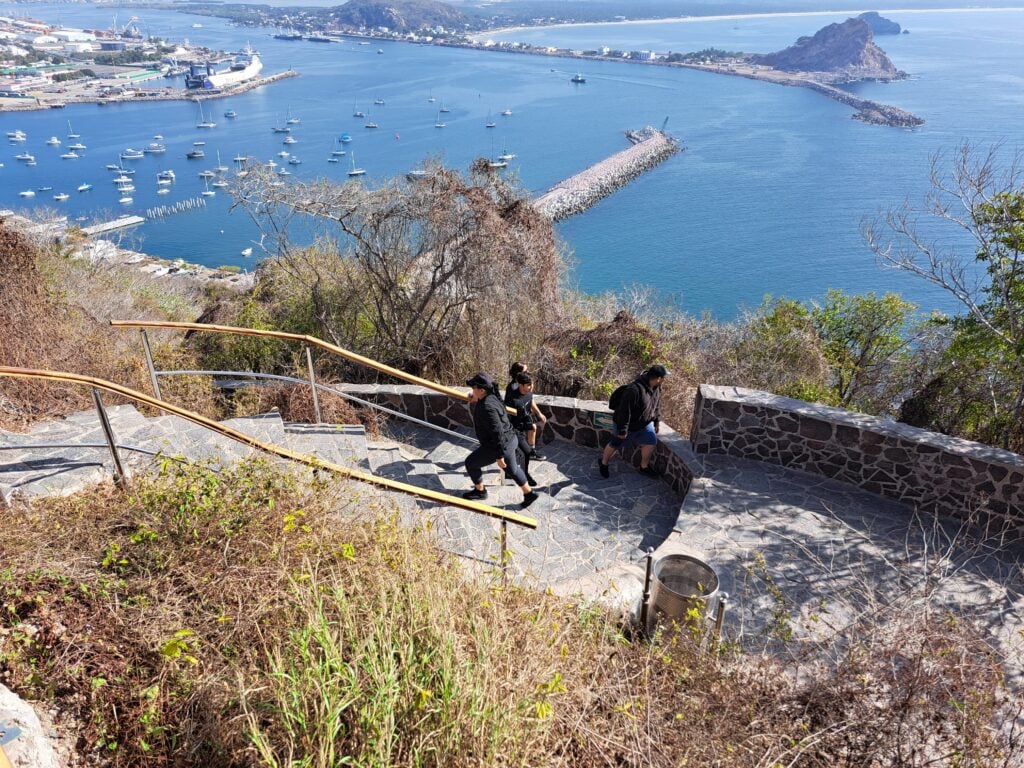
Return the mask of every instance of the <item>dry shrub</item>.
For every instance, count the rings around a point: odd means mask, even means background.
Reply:
[[[0,365],[73,372],[102,378],[145,391],[150,390],[137,335],[111,328],[106,321],[113,316],[148,317],[187,314],[193,306],[187,297],[146,277],[118,268],[97,267],[71,258],[56,246],[45,245],[0,223],[0,326],[5,330],[0,341]],[[22,379],[0,378],[0,426],[17,429],[40,419],[55,417],[92,406],[87,388]],[[107,401],[116,402],[117,398],[106,396]]]
[[[1001,686],[1000,669],[971,624],[912,610],[881,624],[866,615],[834,647],[833,661],[746,655],[730,647],[713,656],[700,651],[688,627],[661,635],[653,644],[628,643],[603,613],[527,589],[498,590],[486,574],[470,580],[454,561],[432,549],[429,532],[400,527],[389,500],[355,484],[310,485],[260,462],[250,462],[216,474],[205,467],[174,468],[122,495],[110,487],[12,509],[8,534],[0,542],[0,672],[6,684],[61,711],[66,729],[80,735],[79,752],[91,765],[336,766],[343,757],[364,766],[791,766],[809,768],[942,765],[1017,766],[1022,756],[1020,734],[1011,729],[1022,700]]]
[[[276,409],[283,420],[291,422],[316,423],[317,419],[311,389],[308,385],[296,384],[271,384],[247,387],[235,391],[230,401],[231,411],[236,416],[267,412]],[[381,412],[374,409],[358,406],[351,401],[336,394],[319,390],[318,395],[322,423],[337,424],[362,424],[370,435],[379,435],[386,421]],[[336,382],[318,379],[318,383],[328,386],[341,386]]]
[[[278,258],[264,262],[255,294],[271,327],[283,330],[308,333],[407,371],[445,381],[461,381],[469,370],[498,370],[506,366],[509,356],[526,354],[556,322],[564,263],[551,224],[529,204],[528,193],[491,174],[469,178],[435,165],[427,180],[413,184],[393,183],[372,191],[357,183],[338,185],[322,182],[276,187],[272,174],[251,174],[237,193],[241,202],[274,238],[283,238],[295,221],[320,235],[315,247],[291,248],[283,243]],[[331,373],[346,380],[366,380],[367,373],[340,363]]]

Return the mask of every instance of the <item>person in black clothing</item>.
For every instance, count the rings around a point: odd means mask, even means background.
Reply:
[[[531,378],[528,408],[520,416],[520,422],[512,424],[517,430],[525,433],[527,447],[523,448],[524,453],[532,459],[540,461],[547,459],[537,448],[537,442],[539,434],[538,421],[541,423],[541,429],[547,420],[532,398],[532,378]],[[510,407],[517,407],[513,400],[520,397],[520,388],[519,375],[528,373],[527,364],[520,362],[514,362],[510,367],[509,373],[510,379],[505,391],[505,404]]]
[[[524,494],[522,506],[527,508],[538,498],[538,494],[533,491],[524,471],[518,466],[516,455],[517,440],[496,385],[491,377],[484,373],[477,373],[465,383],[473,389],[470,400],[475,431],[481,445],[466,458],[465,465],[475,488],[463,494],[464,498],[472,500],[487,499],[487,492],[482,480],[484,467],[495,462],[515,480]]]
[[[649,464],[657,444],[657,434],[660,428],[660,387],[667,375],[667,369],[660,364],[652,366],[622,390],[613,415],[615,432],[599,459],[599,472],[603,478],[609,477],[609,462],[616,452],[634,444],[639,444],[641,448],[641,473],[650,477],[657,477],[659,473]]]
[[[533,380],[530,374],[525,372],[519,372],[516,377],[517,389],[512,389],[511,383],[507,388],[504,402],[506,406],[516,409],[516,415],[509,418],[516,435],[519,449],[522,453],[523,457],[522,467],[527,479],[531,486],[537,484],[529,472],[530,459],[543,460],[543,456],[537,453],[535,447],[530,443],[531,433],[535,439],[537,428],[533,420],[533,414],[536,407],[533,401]]]

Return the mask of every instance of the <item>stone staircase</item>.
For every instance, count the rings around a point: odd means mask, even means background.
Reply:
[[[541,496],[527,512],[541,523],[535,531],[509,524],[508,547],[512,554],[509,575],[518,581],[548,586],[567,594],[583,593],[596,598],[615,591],[609,602],[627,605],[638,601],[643,569],[635,566],[649,547],[657,547],[674,528],[681,501],[665,484],[617,466],[607,481],[596,474],[596,452],[559,440],[544,447],[549,459],[530,466]],[[262,441],[428,489],[458,495],[471,487],[462,463],[475,443],[393,420],[385,433],[368,440],[362,426],[286,423],[274,412],[228,420],[223,423]],[[15,494],[26,498],[70,494],[111,477],[112,463],[95,411],[82,411],[60,421],[37,425],[27,434],[0,433],[0,459],[0,499],[8,504]],[[259,452],[175,416],[145,417],[129,404],[106,408],[118,444],[193,461],[213,459],[227,463],[252,457]],[[475,513],[377,489],[367,490],[368,494],[387,497],[409,525],[429,525],[442,549],[494,567],[499,559],[500,522]],[[520,513],[521,491],[494,467],[485,476],[491,505]],[[149,455],[122,449],[122,459],[131,474],[147,471],[155,459]],[[29,448],[45,444],[69,444],[62,448]]]

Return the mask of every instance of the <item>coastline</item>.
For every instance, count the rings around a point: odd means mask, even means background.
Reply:
[[[469,39],[476,41],[486,40],[488,35],[547,29],[598,27],[648,24],[697,23],[713,21],[731,21],[757,19],[780,18],[817,17],[840,15],[856,15],[870,11],[887,14],[961,13],[979,13],[1007,11],[1012,12],[1024,12],[1024,6],[1014,7],[975,7],[912,9],[895,8],[891,9],[868,8],[861,10],[836,10],[777,12],[674,17],[651,19],[627,19],[615,21],[589,22],[567,22],[563,23],[495,28],[470,35]]]
[[[39,93],[32,98],[0,99],[0,114],[5,113],[36,111],[61,108],[70,104],[95,104],[99,106],[140,102],[209,100],[237,95],[285,79],[298,76],[299,72],[291,69],[265,77],[261,76],[223,90],[219,89],[209,91],[165,88],[161,90],[150,90],[147,94],[144,89],[130,96],[102,97],[90,92],[77,94]]]

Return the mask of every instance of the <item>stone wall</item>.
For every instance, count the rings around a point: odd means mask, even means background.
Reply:
[[[1020,524],[1024,515],[1024,456],[878,418],[747,389],[701,385],[696,399],[691,440],[696,453],[717,453],[758,460],[822,475],[913,505],[925,512],[964,517],[981,508],[998,521]]]
[[[412,385],[344,385],[343,390],[368,401],[374,402],[448,429],[465,432],[472,424],[468,405],[432,390]],[[581,400],[573,398],[537,396],[536,402],[548,419],[542,438],[545,443],[558,437],[581,446],[595,449],[595,470],[596,474],[597,449],[603,447],[610,438],[611,413],[605,402]],[[699,474],[699,461],[690,449],[688,441],[662,422],[654,463],[675,492],[684,497],[693,477]],[[635,462],[639,451],[628,457]]]

